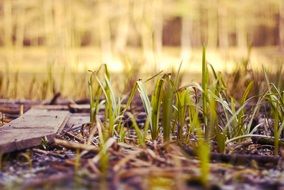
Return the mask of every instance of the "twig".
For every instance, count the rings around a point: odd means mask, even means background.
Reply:
[[[97,167],[92,161],[93,160],[88,160],[88,165],[90,168],[95,174],[99,174],[100,176],[101,173],[99,169]]]
[[[131,160],[136,158],[139,154],[143,152],[142,150],[137,150],[139,151],[134,151],[134,152],[119,160],[113,168],[113,169],[115,172],[119,171],[122,167],[126,165],[127,162]]]
[[[274,145],[274,142],[275,138],[273,137],[251,137],[252,141],[255,143],[265,145]],[[284,142],[283,140],[279,140],[279,144],[280,146],[284,146]]]
[[[66,135],[72,138],[73,138],[81,143],[84,143],[84,140],[75,135],[68,131],[63,131],[64,135]]]
[[[35,148],[34,147],[33,152],[35,152],[40,154],[49,155],[63,159],[65,158],[65,155],[62,155],[54,152],[42,150],[40,149]]]
[[[246,165],[250,164],[253,159],[259,166],[264,166],[268,165],[277,166],[277,165],[281,159],[280,157],[274,156],[264,156],[260,155],[240,154],[228,154],[216,153],[212,152],[210,155],[210,159],[214,161],[228,163],[242,165]],[[186,146],[187,145],[181,145],[181,147],[185,153],[191,156],[197,156],[196,152],[191,148]]]
[[[58,145],[68,148],[74,149],[78,149],[92,151],[98,152],[98,148],[97,146],[84,144],[73,142],[68,141],[59,139],[54,139],[54,143],[57,145]]]

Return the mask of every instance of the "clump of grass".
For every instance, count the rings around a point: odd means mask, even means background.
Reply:
[[[117,135],[122,142],[127,131],[124,127],[122,118],[126,115],[128,116],[136,133],[138,146],[146,147],[147,136],[150,131],[152,141],[157,141],[161,139],[165,142],[174,139],[173,136],[177,138],[177,142],[190,145],[194,145],[195,150],[200,161],[200,179],[204,185],[208,184],[210,173],[210,151],[216,146],[212,146],[212,142],[216,143],[218,151],[222,153],[226,152],[226,145],[233,141],[240,141],[244,138],[258,136],[255,132],[258,126],[253,126],[253,121],[257,115],[265,98],[272,106],[272,114],[274,118],[274,124],[275,154],[278,154],[279,148],[279,139],[283,130],[284,124],[280,124],[284,119],[284,94],[274,85],[270,83],[267,76],[268,91],[254,96],[251,95],[255,86],[254,82],[247,83],[242,90],[243,91],[238,98],[229,95],[227,86],[221,74],[216,72],[212,66],[206,62],[206,49],[203,47],[202,58],[202,77],[201,84],[192,84],[179,89],[179,77],[171,73],[164,74],[160,73],[145,81],[137,80],[132,88],[125,105],[122,104],[122,100],[115,95],[108,70],[106,65],[101,66],[98,71],[92,71],[89,80],[90,104],[91,108],[90,115],[90,121],[92,125],[98,127],[100,143],[100,156],[102,170],[107,170],[108,163],[108,159],[107,147],[113,136]],[[139,126],[136,120],[135,115],[128,110],[137,92],[138,92],[147,116],[143,129]],[[152,93],[148,94],[145,83],[149,81],[153,81],[155,77],[155,85]],[[98,118],[99,109],[105,108],[105,117],[103,123]],[[211,77],[209,70],[210,65],[214,77]],[[247,69],[248,60],[244,68]],[[105,99],[100,101],[100,96]],[[104,73],[100,71],[104,69]]]
[[[163,74],[162,76],[154,75],[158,77],[156,81],[154,91],[151,97],[151,102],[147,92],[142,81],[140,80],[137,81],[138,91],[140,95],[145,110],[147,114],[147,120],[149,117],[149,126],[152,140],[157,140],[160,132],[159,122],[160,120],[160,114],[161,116],[161,123],[163,130],[163,140],[166,141],[170,140],[170,137],[172,129],[171,121],[173,116],[173,103],[175,90],[174,89],[174,84],[170,74]],[[148,127],[147,121],[145,128],[149,128]],[[152,79],[153,77],[149,78]]]
[[[167,74],[168,75],[164,75],[165,84],[163,92],[164,92],[162,98],[162,119],[163,133],[163,137],[164,141],[169,141],[172,129],[171,121],[173,117],[173,103],[175,92],[174,83],[173,85],[173,80],[171,79],[171,75]]]
[[[183,139],[183,129],[186,124],[186,119],[188,108],[188,107],[190,104],[188,99],[190,98],[190,91],[189,93],[188,89],[181,89],[176,92],[176,105],[175,103],[176,112],[177,136],[178,141],[182,141]]]
[[[88,83],[90,96],[90,122],[94,124],[96,116],[99,111],[99,99],[102,94],[105,98],[105,101],[103,102],[105,105],[105,125],[109,126],[107,130],[109,131],[109,135],[110,137],[113,135],[115,126],[115,120],[119,115],[120,108],[118,104],[117,103],[116,98],[113,91],[110,80],[110,75],[108,70],[107,65],[103,65],[97,70],[99,71],[91,71],[91,75]],[[102,68],[104,68],[104,76],[102,81],[98,76],[99,73]],[[94,89],[94,82],[96,82],[96,89]]]
[[[151,103],[149,99],[148,94],[144,86],[144,85],[141,80],[138,80],[137,82],[137,86],[139,94],[143,104],[143,106],[146,112],[147,116],[147,118],[144,127],[145,129],[149,129],[150,126],[151,136],[154,141],[155,139],[158,135],[155,133],[158,129],[157,130],[153,128],[152,113],[152,109]]]
[[[151,124],[152,124],[151,129],[151,133],[152,139],[156,140],[159,134],[159,124],[161,100],[162,89],[164,82],[164,77],[162,77],[157,79],[155,87],[154,92],[151,98],[151,105],[152,109],[151,120],[152,121]],[[164,132],[165,134],[165,131]]]
[[[284,122],[284,94],[283,90],[282,93],[279,88],[275,86],[275,84],[274,83],[270,83],[268,76],[265,70],[263,69],[264,71],[267,84],[268,88],[268,93],[266,98],[268,102],[271,107],[271,114],[274,120],[273,124],[274,138],[274,154],[277,155],[279,154],[279,140],[281,136],[283,129],[284,125],[283,120]]]
[[[206,51],[205,47],[203,47],[202,54],[202,83],[201,81],[202,89],[202,105],[203,115],[205,127],[205,137],[208,141],[209,137],[209,131],[210,129],[208,123],[208,111],[207,107],[208,99],[208,89],[209,77],[208,68],[206,60]]]
[[[91,75],[88,82],[90,99],[90,120],[92,127],[96,121],[96,117],[99,111],[103,104],[105,109],[104,116],[105,120],[104,121],[104,126],[109,126],[105,129],[108,131],[108,137],[111,137],[118,133],[120,141],[122,141],[125,135],[125,131],[123,125],[123,118],[133,99],[137,88],[136,84],[131,91],[128,99],[124,108],[122,104],[122,99],[117,97],[112,86],[110,76],[107,65],[103,65],[96,71],[91,71]],[[103,76],[100,75],[102,69],[104,69]],[[103,95],[104,100],[100,101],[100,99]]]

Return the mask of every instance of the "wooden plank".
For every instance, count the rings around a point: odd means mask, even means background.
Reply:
[[[0,127],[0,153],[5,153],[32,147],[37,146],[41,144],[44,137],[48,142],[52,142],[56,134],[60,132],[63,128],[68,120],[69,112],[67,111],[52,111],[36,109],[31,109],[24,114],[20,117]]]
[[[71,114],[66,124],[65,130],[67,130],[67,131],[73,127],[75,126],[79,126],[90,122],[90,114],[84,113],[75,113]]]

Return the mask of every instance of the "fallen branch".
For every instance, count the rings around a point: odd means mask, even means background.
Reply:
[[[80,138],[77,136],[68,131],[63,131],[64,135],[65,135],[69,137],[73,138],[81,143],[84,143],[84,140],[81,138]]]
[[[277,164],[281,161],[281,157],[277,156],[268,156],[260,155],[240,154],[228,154],[216,153],[212,152],[210,155],[210,159],[213,161],[227,163],[241,165],[250,165],[253,160],[260,166],[268,166],[266,165],[273,166],[277,166]],[[197,153],[191,148],[185,145],[180,145],[182,149],[187,155],[192,156],[197,156]]]
[[[275,138],[273,137],[251,137],[252,141],[257,144],[266,145],[274,145],[274,142]],[[279,140],[279,144],[280,146],[284,146],[284,142],[283,140]]]
[[[53,156],[58,158],[62,159],[66,158],[64,157],[66,156],[58,153],[56,153],[53,151],[48,151],[35,148],[34,147],[33,152],[35,152],[41,154]]]
[[[68,141],[59,139],[54,139],[54,143],[57,145],[64,146],[62,147],[73,149],[78,149],[82,150],[93,151],[98,152],[98,150],[99,150],[97,146],[84,144],[73,142]]]

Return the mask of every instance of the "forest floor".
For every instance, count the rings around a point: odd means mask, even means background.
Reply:
[[[109,139],[106,143],[106,150],[108,154],[107,168],[102,168],[101,157],[102,155],[98,145],[98,131],[93,133],[88,122],[89,115],[85,109],[74,109],[69,106],[70,102],[63,100],[57,101],[58,107],[67,106],[60,109],[70,110],[75,118],[77,113],[82,118],[73,122],[69,123],[56,138],[55,142],[50,144],[43,143],[38,147],[2,155],[1,159],[0,184],[0,189],[98,189],[182,189],[284,189],[284,166],[281,157],[273,156],[273,143],[251,138],[238,143],[231,143],[225,154],[218,153],[212,148],[209,181],[205,186],[200,179],[200,163],[195,153],[190,146],[176,143],[174,135],[168,143],[163,143],[160,138],[155,141],[147,140],[144,147],[137,145],[137,138],[134,129],[129,128],[124,142],[120,142],[114,137]],[[4,114],[6,122],[18,116],[9,114],[20,110],[20,105],[25,105],[28,109],[31,105],[42,104],[42,102],[19,102],[11,100],[1,104],[1,110],[7,110]],[[130,110],[138,116],[137,122],[139,125],[144,123],[146,114],[142,106],[142,102],[137,97]],[[92,145],[85,145],[91,132],[94,138]],[[269,133],[269,129],[262,128],[259,133]],[[129,119],[125,118],[124,123],[127,128]],[[192,142],[197,141],[192,136]],[[79,105],[85,101],[78,101]],[[103,118],[103,111],[99,114]]]

